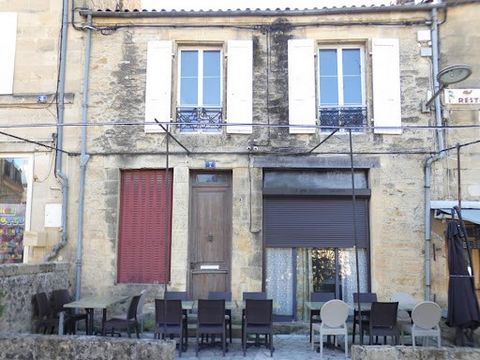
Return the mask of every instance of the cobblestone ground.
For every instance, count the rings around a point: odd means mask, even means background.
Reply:
[[[311,359],[320,360],[320,354],[312,350],[307,335],[274,335],[274,346],[275,350],[273,355],[273,359],[286,360],[309,360]],[[253,359],[257,360],[264,359],[271,359],[270,355],[270,351],[263,346],[259,347],[252,346],[248,348],[246,357],[243,357],[240,340],[238,339],[233,339],[233,343],[229,345],[229,349],[225,356],[225,359]],[[218,346],[214,348],[202,348],[199,354],[198,359],[222,359],[222,349]],[[345,359],[343,348],[337,348],[335,349],[324,349],[324,360]],[[190,338],[187,352],[182,354],[181,359],[196,359],[195,352],[194,339]]]

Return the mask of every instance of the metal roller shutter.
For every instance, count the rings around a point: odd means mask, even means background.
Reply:
[[[273,247],[349,248],[354,246],[352,199],[348,197],[300,196],[265,196],[264,201],[264,237],[266,246]],[[368,247],[368,198],[357,198],[356,207],[357,239],[359,247]]]
[[[165,184],[166,170],[127,170],[122,172],[121,179],[121,193],[118,256],[118,282],[125,283],[162,283],[169,280],[170,245],[172,178],[171,171],[169,172],[168,191],[168,209],[166,209],[166,188]],[[168,239],[165,239],[165,226],[168,226]],[[165,211],[169,212],[167,221]]]

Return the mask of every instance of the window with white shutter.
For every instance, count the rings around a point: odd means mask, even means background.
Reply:
[[[0,90],[0,94],[13,94],[14,67],[15,59],[16,42],[17,22],[17,14],[13,12],[0,12]]]
[[[363,131],[363,127],[367,124],[367,116],[365,94],[365,90],[364,51],[363,47],[357,45],[331,46],[326,45],[318,48],[318,92],[319,118],[322,131],[330,131],[338,127],[350,127],[354,131]],[[330,129],[326,126],[335,126]]]

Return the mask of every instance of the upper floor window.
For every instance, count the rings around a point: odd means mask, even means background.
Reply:
[[[318,71],[319,77],[318,86],[318,91],[319,117],[321,126],[351,126],[360,127],[366,125],[367,118],[365,101],[364,70],[363,48],[350,46],[342,46],[340,47],[321,47],[318,51]]]
[[[180,131],[198,131],[217,132],[222,129],[219,125],[222,121],[222,58],[220,49],[179,49],[179,55],[177,117]]]

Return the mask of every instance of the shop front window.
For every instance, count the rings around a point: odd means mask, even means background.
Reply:
[[[1,165],[0,166],[0,264],[5,263],[18,263],[23,262],[23,236],[25,229],[27,213],[27,204],[28,198],[30,159],[26,158],[0,158]]]

